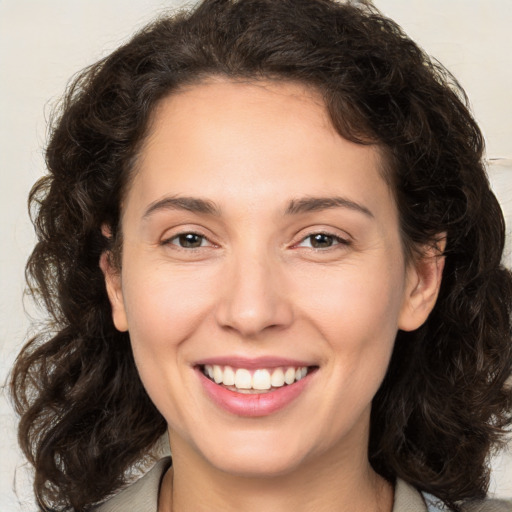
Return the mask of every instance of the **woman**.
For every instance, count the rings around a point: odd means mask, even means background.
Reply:
[[[39,240],[27,266],[30,286],[51,313],[52,323],[22,350],[13,373],[12,390],[21,417],[19,433],[23,449],[35,469],[35,492],[41,510],[159,511],[214,510],[365,510],[372,511],[439,510],[444,504],[455,510],[508,510],[509,505],[483,501],[488,481],[487,457],[511,422],[511,329],[512,275],[500,265],[504,239],[504,219],[482,168],[483,136],[465,106],[463,93],[448,72],[431,62],[398,26],[372,8],[321,0],[205,0],[193,11],[156,21],[107,58],[86,70],[69,89],[47,146],[48,175],[35,185],[31,197]],[[147,476],[122,491],[129,468],[143,459],[167,432],[173,459],[163,458]]]

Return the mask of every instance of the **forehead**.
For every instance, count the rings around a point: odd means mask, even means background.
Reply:
[[[185,87],[163,99],[156,107],[140,157],[141,167],[165,145],[169,151],[180,148],[191,149],[200,145],[202,150],[197,156],[207,153],[210,157],[214,156],[214,148],[222,149],[231,142],[234,156],[251,146],[264,148],[267,153],[284,153],[286,143],[293,144],[294,151],[288,151],[287,157],[291,158],[302,149],[296,144],[300,139],[307,140],[310,148],[318,147],[319,142],[338,137],[330,121],[322,97],[316,90],[299,83],[259,81],[243,82],[217,78],[212,78],[204,82]],[[179,157],[182,152],[176,150],[174,156]],[[250,166],[250,161],[244,161],[244,167]],[[227,155],[221,154],[224,161]]]
[[[247,205],[272,198],[277,203],[294,197],[308,195],[324,196],[335,187],[345,196],[356,189],[360,200],[373,201],[376,186],[385,195],[390,192],[382,177],[382,156],[377,146],[355,144],[341,137],[333,127],[321,96],[317,91],[301,84],[285,82],[236,82],[218,79],[212,79],[206,82],[187,87],[163,99],[155,110],[145,142],[140,152],[130,193],[146,203],[164,194],[205,195],[214,199],[235,201],[242,197]],[[282,191],[286,191],[288,198],[282,197]]]

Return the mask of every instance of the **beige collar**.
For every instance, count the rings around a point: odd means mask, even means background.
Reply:
[[[132,484],[110,499],[103,503],[93,510],[97,512],[128,512],[132,511],[141,512],[158,512],[158,494],[161,481],[165,472],[169,467],[171,463],[171,459],[167,457],[158,461],[152,469],[136,482]],[[427,512],[427,508],[421,494],[414,488],[402,480],[397,480],[395,488],[395,495],[393,508],[393,512]]]

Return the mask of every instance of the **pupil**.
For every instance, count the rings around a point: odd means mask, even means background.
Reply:
[[[315,248],[324,248],[332,246],[333,241],[333,237],[325,234],[320,233],[312,236],[312,246]]]
[[[183,247],[189,248],[193,248],[200,247],[202,242],[202,237],[199,235],[191,233],[187,233],[189,234],[180,235],[179,238],[180,245]]]

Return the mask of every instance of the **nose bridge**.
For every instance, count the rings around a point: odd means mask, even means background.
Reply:
[[[218,306],[217,317],[219,324],[226,328],[230,328],[235,330],[245,337],[255,336],[266,329],[272,327],[286,327],[292,320],[293,314],[291,304],[287,297],[283,277],[281,273],[279,258],[267,248],[257,247],[252,244],[233,252],[227,264],[224,292],[221,302]]]

